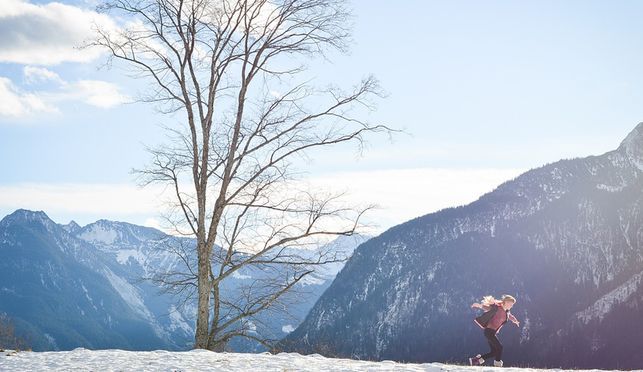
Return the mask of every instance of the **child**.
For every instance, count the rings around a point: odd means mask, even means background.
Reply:
[[[503,295],[499,302],[491,296],[484,296],[482,303],[475,303],[470,306],[473,308],[478,308],[486,311],[474,320],[483,330],[491,349],[489,353],[482,355],[478,355],[469,359],[470,365],[480,365],[484,364],[485,360],[491,357],[495,357],[494,364],[495,367],[502,367],[503,363],[501,359],[503,347],[496,336],[500,329],[508,320],[519,326],[519,322],[510,312],[510,310],[517,300],[509,295]]]

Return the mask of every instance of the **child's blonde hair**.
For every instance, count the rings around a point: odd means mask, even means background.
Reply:
[[[511,302],[515,304],[516,303],[516,299],[513,296],[505,294],[505,295],[502,296],[502,301],[505,302]]]
[[[484,296],[482,300],[482,304],[488,306],[497,302],[499,300],[496,300],[493,296],[489,295],[485,296]],[[509,302],[516,303],[516,299],[513,296],[509,295],[503,295],[500,301],[505,302]]]
[[[488,306],[496,303],[496,299],[492,296],[490,295],[486,295],[488,296],[484,296],[481,302],[482,305]]]

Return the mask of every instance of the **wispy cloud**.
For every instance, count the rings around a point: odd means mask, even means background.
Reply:
[[[51,93],[46,94],[47,99],[54,101],[80,101],[92,106],[103,108],[110,108],[129,101],[128,97],[122,93],[116,85],[108,82],[96,80],[81,80],[71,83],[66,83],[62,85],[61,90]]]
[[[109,82],[98,80],[80,80],[68,82],[63,79],[55,72],[46,68],[30,66],[25,66],[23,70],[24,80],[29,91],[19,88],[8,78],[0,76],[0,116],[20,118],[42,113],[58,113],[62,112],[57,106],[61,103],[71,101],[82,102],[88,105],[105,109],[114,107],[131,100],[123,93],[117,85]]]
[[[46,68],[40,67],[30,66],[26,66],[23,68],[23,72],[25,80],[28,84],[36,84],[45,82],[52,81],[59,84],[63,84],[65,83],[58,74]]]
[[[18,88],[7,78],[0,77],[0,116],[12,117],[17,118],[39,113],[51,113],[58,112],[57,108],[44,100],[37,94],[22,91]]]
[[[501,183],[522,173],[520,169],[448,169],[420,168],[403,170],[387,170],[337,173],[306,179],[305,183],[313,189],[346,192],[344,200],[349,204],[365,205],[377,204],[382,208],[372,211],[367,217],[367,222],[378,225],[370,233],[375,233],[413,218],[448,207],[462,205],[473,201],[483,194],[492,190]],[[149,187],[142,189],[132,185],[122,184],[15,184],[0,186],[0,212],[7,214],[18,208],[42,210],[64,222],[70,219],[87,222],[102,218],[121,220],[157,227],[161,226],[159,217],[164,210],[163,202],[172,196],[164,193],[162,188]]]
[[[77,48],[92,34],[92,28],[95,23],[107,29],[113,29],[117,27],[114,21],[108,16],[89,10],[56,2],[52,2],[42,5],[34,4],[24,0],[3,0],[0,10],[0,62],[10,62],[22,64],[43,65],[54,65],[64,62],[91,62],[100,56],[102,51],[94,48],[82,49]]]

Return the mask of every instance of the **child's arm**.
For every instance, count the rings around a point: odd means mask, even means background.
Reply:
[[[509,320],[518,326],[520,326],[520,323],[515,316],[512,316],[514,315],[510,313],[509,316]]]
[[[471,305],[471,308],[476,308],[481,309],[485,311],[487,311],[491,308],[488,306],[484,305],[480,303],[475,303]]]

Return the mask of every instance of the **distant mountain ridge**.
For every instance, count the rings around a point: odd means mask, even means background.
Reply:
[[[167,247],[178,242],[188,247],[194,244],[192,239],[173,237],[155,229],[122,222],[100,220],[82,227],[73,221],[66,225],[54,223],[43,211],[18,210],[0,220],[0,299],[0,313],[6,313],[15,321],[17,331],[27,336],[34,350],[68,350],[76,347],[97,348],[117,348],[137,350],[162,349],[180,350],[190,348],[194,333],[193,306],[178,307],[174,298],[167,294],[161,294],[158,287],[142,278],[148,278],[158,271],[181,270],[181,262]],[[334,277],[335,272],[313,280],[311,289],[292,312],[301,319]],[[285,335],[299,323],[290,318],[265,322],[278,334]],[[236,340],[230,347],[236,351],[258,351],[258,344]],[[251,277],[252,271],[241,274],[227,280],[227,290],[235,290],[237,283]],[[365,237],[355,237],[354,241],[348,243],[350,251],[363,241]]]
[[[519,297],[514,313],[523,323],[521,328],[504,327],[501,337],[505,344],[505,361],[510,365],[528,365],[542,367],[641,368],[643,361],[642,344],[643,320],[643,126],[642,122],[625,139],[617,149],[602,155],[561,161],[528,171],[468,205],[439,211],[396,226],[360,246],[313,308],[303,323],[282,342],[283,350],[376,360],[390,359],[414,362],[439,361],[465,361],[466,357],[487,349],[480,331],[471,321],[475,314],[468,306],[483,295],[510,293]]]
[[[34,350],[65,349],[81,345],[93,348],[119,347],[129,349],[139,347],[143,341],[147,349],[172,347],[152,325],[131,308],[130,304],[116,292],[104,273],[108,272],[114,277],[124,276],[124,272],[117,267],[108,265],[104,254],[91,245],[71,235],[64,229],[49,219],[44,212],[19,210],[0,221],[0,254],[3,258],[0,262],[0,311],[7,313],[15,321],[17,331],[25,335]]]

